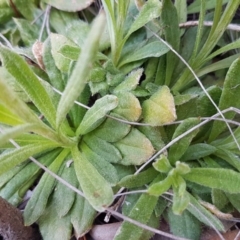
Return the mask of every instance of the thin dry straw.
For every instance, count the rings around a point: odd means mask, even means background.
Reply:
[[[50,4],[49,6],[48,4],[45,12],[43,21],[40,32],[39,37],[38,41],[39,40],[41,42],[45,26],[47,26],[47,24],[49,17],[49,13],[51,8]]]
[[[189,22],[181,23],[179,25],[180,28],[185,28],[197,26],[199,25],[199,21],[187,21]],[[235,24],[230,24],[227,26],[227,30],[238,31],[240,31],[240,26]],[[213,26],[213,22],[211,21],[204,21],[203,24],[204,26],[211,27]]]

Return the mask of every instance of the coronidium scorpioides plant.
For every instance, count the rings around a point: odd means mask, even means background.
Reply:
[[[240,194],[239,124],[235,117],[240,105],[240,87],[239,83],[240,65],[239,54],[232,54],[232,50],[240,47],[240,40],[229,42],[225,39],[225,31],[231,23],[240,1],[196,1],[188,7],[187,0],[176,0],[174,5],[171,0],[125,1],[101,0],[103,10],[97,15],[97,8],[89,5],[92,1],[79,1],[62,3],[52,0],[44,0],[37,3],[15,0],[14,11],[5,1],[1,2],[1,38],[3,42],[0,47],[0,117],[1,127],[0,144],[1,148],[0,163],[0,195],[16,206],[22,203],[29,189],[33,191],[23,213],[26,226],[38,222],[43,239],[70,239],[73,231],[76,238],[83,236],[91,229],[98,212],[107,212],[124,219],[113,239],[150,239],[155,232],[172,238],[200,239],[202,224],[213,228],[219,235],[226,230],[221,219],[235,220],[230,213],[240,210],[239,200]],[[181,28],[179,24],[186,22],[188,15],[199,11],[198,25],[189,29]],[[173,235],[157,230],[162,219],[167,222]],[[219,61],[216,57],[227,52]],[[206,27],[205,21],[212,23]],[[37,17],[43,14],[43,20]],[[213,80],[217,75],[220,80]]]

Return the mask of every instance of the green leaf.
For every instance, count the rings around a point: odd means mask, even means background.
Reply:
[[[25,225],[29,226],[30,225],[37,221],[39,217],[43,214],[48,202],[49,197],[52,192],[56,182],[56,179],[48,173],[44,173],[44,175],[42,176],[40,181],[34,191],[32,196],[28,202],[24,211],[24,219]],[[64,160],[69,153],[69,149],[64,149],[57,157],[52,163],[49,167],[49,170],[57,174]]]
[[[112,189],[109,183],[100,175],[96,169],[77,148],[78,147],[76,147],[72,149],[72,154],[74,161],[74,166],[77,177],[86,198],[92,206],[92,207],[98,211],[105,211],[105,207],[109,206],[113,201],[114,200],[113,193]]]
[[[176,0],[175,3],[175,7],[177,11],[178,18],[178,22],[181,23],[183,23],[187,21],[187,2],[184,0]]]
[[[118,105],[112,112],[114,117],[116,113],[116,115],[128,120],[129,121],[136,121],[140,118],[142,111],[142,109],[138,99],[131,93],[129,92],[126,92],[122,93],[114,94],[117,96],[118,100]]]
[[[59,199],[61,199],[61,201],[56,201],[55,206],[57,213],[60,218],[64,216],[69,213],[70,210],[74,204],[76,193],[71,189],[60,182],[58,181],[55,188],[54,193],[54,198]],[[78,182],[74,169],[73,164],[72,164],[68,167],[66,162],[63,167],[62,173],[59,176],[67,182],[73,186],[76,187],[78,186]],[[67,197],[62,197],[65,196]]]
[[[56,88],[61,91],[63,91],[64,87],[64,83],[61,72],[60,71],[56,66],[51,51],[52,47],[51,46],[51,41],[49,37],[43,44],[43,48],[42,53],[43,63],[45,67],[45,71],[46,71],[49,77],[49,80],[52,86]]]
[[[39,218],[38,222],[41,234],[43,239],[49,239],[53,240],[64,239],[69,239],[71,238],[72,230],[72,225],[70,220],[70,216],[69,214],[63,217],[59,217],[57,213],[57,211],[55,207],[55,203],[60,200],[58,199],[51,199],[49,204],[40,218]]]
[[[107,114],[112,110],[117,107],[118,103],[118,100],[116,96],[111,95],[107,95],[97,100],[92,107],[88,110],[78,128],[76,132],[76,135],[83,135],[88,133],[98,127],[105,119]]]
[[[224,208],[229,202],[229,201],[226,195],[222,190],[216,189],[212,189],[211,195],[212,199],[212,202],[215,207],[220,210]]]
[[[73,206],[71,210],[71,222],[73,226],[76,239],[77,238],[78,239],[83,236],[92,228],[93,222],[95,218],[97,213],[96,211],[89,203],[86,199],[78,195],[77,195]]]
[[[185,193],[188,194],[190,199],[190,203],[187,208],[187,210],[201,222],[208,226],[213,227],[220,231],[225,231],[225,229],[221,221],[216,217],[209,211],[198,202],[192,195],[187,192]]]
[[[240,94],[239,76],[240,74],[240,59],[236,59],[232,64],[227,73],[226,78],[224,82],[223,89],[219,104],[218,106],[220,110],[223,110],[227,108],[232,107],[240,108],[240,99],[235,97]],[[224,123],[225,122],[215,121],[213,125],[209,139],[211,141],[213,141],[221,133],[226,129],[226,124]],[[232,119],[235,115],[235,112],[229,112],[223,115],[228,119]]]
[[[54,8],[51,8],[50,20],[51,24],[51,25],[55,31],[56,32],[63,35],[68,37],[70,39],[76,43],[82,48],[90,29],[90,26],[87,22],[80,19],[77,13],[60,11]]]
[[[169,153],[168,158],[171,164],[174,165],[176,161],[178,161],[187,150],[192,140],[196,135],[198,133],[198,129],[196,129],[175,143],[169,148]],[[200,120],[197,118],[189,118],[185,120],[178,126],[173,135],[172,140],[189,130],[196,126],[196,125],[200,123]]]
[[[189,239],[199,239],[200,237],[201,231],[201,227],[200,223],[192,214],[187,211],[185,211],[179,216],[174,214],[170,207],[167,212],[168,214],[168,219],[170,227],[171,233],[173,233],[175,237],[176,236],[177,236]]]
[[[155,150],[156,148],[157,152],[159,150],[165,146],[165,144],[162,137],[161,128],[159,127],[145,126],[141,126],[137,128],[150,140]]]
[[[40,13],[35,10],[37,10],[36,8],[35,1],[28,2],[30,1],[26,0],[13,0],[13,3],[17,9],[24,17],[25,18],[29,20],[33,21],[36,16],[35,14],[39,14]],[[11,8],[13,8],[11,3]]]
[[[189,203],[190,200],[188,195],[184,193],[186,193],[186,184],[184,180],[183,180],[185,184],[185,189],[183,194],[181,194],[179,189],[181,188],[179,186],[177,190],[174,190],[173,200],[173,204],[172,209],[174,214],[179,215],[181,215],[187,207]]]
[[[128,175],[122,178],[118,183],[119,186],[127,188],[135,188],[144,186],[144,185],[149,183],[155,179],[159,173],[153,168],[151,167],[144,171],[143,171],[136,175]]]
[[[85,142],[88,147],[95,153],[100,156],[106,161],[112,163],[118,163],[122,160],[122,156],[119,150],[112,144],[102,139],[97,137],[92,133],[93,134],[88,134],[83,138],[83,142]]]
[[[40,121],[38,118],[27,106],[15,93],[9,85],[1,79],[0,80],[0,88],[2,89],[2,93],[0,97],[0,103],[1,103],[6,106],[4,107],[3,108],[3,109],[6,113],[11,112],[15,115],[19,116],[21,120],[25,121],[23,122],[36,123],[40,123]],[[5,109],[5,107],[7,108],[6,110]],[[7,110],[7,109],[11,109],[9,110]]]
[[[224,160],[228,163],[234,167],[239,171],[240,171],[240,159],[239,155],[234,154],[233,152],[219,146],[217,149],[217,151],[213,154],[218,157],[219,157]]]
[[[8,5],[6,1],[1,1],[0,4],[0,24],[4,24],[5,22],[9,21],[14,13],[13,9],[11,9]]]
[[[131,210],[127,216],[131,218],[144,224],[147,224],[150,219],[150,218],[157,203],[158,198],[154,196],[150,196],[147,194],[142,194]],[[116,233],[114,240],[131,239],[140,239],[140,237],[144,231],[144,229],[135,225],[132,224],[126,221],[124,221],[121,226]]]
[[[122,82],[114,89],[113,93],[123,92],[130,91],[135,89],[139,83],[139,81],[141,77],[143,72],[143,68],[139,68],[139,69],[133,71],[125,78],[123,82]]]
[[[121,67],[126,64],[133,62],[134,62],[148,58],[153,57],[159,57],[163,55],[169,51],[169,49],[165,44],[160,41],[156,41],[146,44],[145,42],[138,44],[137,48],[132,49],[132,48],[126,53],[122,56],[118,65],[120,67]]]
[[[23,169],[28,163],[26,162],[21,164],[16,166],[17,167],[12,168],[8,171],[5,172],[0,175],[0,189],[8,182]]]
[[[80,146],[80,147],[87,159],[108,182],[113,186],[115,186],[119,180],[117,169],[108,161],[97,152],[95,152],[88,147],[83,141]]]
[[[66,58],[70,60],[72,60],[77,61],[79,56],[81,52],[81,49],[76,45],[64,44],[63,46],[59,48],[58,53],[62,55]]]
[[[36,24],[32,25],[30,21],[24,19],[16,18],[15,17],[14,21],[16,24],[21,36],[21,38],[25,44],[25,45],[29,46],[33,45],[36,40],[37,38],[38,40],[40,28]]]
[[[240,211],[240,200],[239,202],[240,198],[240,194],[233,194],[225,193],[225,194],[230,202],[237,210],[238,211]]]
[[[186,174],[190,172],[191,170],[188,164],[178,161],[177,161],[175,165],[176,165],[175,172],[179,174],[178,176],[179,178],[181,177],[179,175],[185,175]],[[176,181],[180,183],[182,181],[179,179]]]
[[[141,10],[135,19],[134,23],[132,24],[130,29],[129,29],[127,34],[124,39],[124,43],[126,41],[131,34],[147,24],[147,23],[155,18],[159,17],[161,12],[162,5],[161,4],[158,0],[150,0],[146,2],[141,9]]]
[[[164,193],[171,187],[172,183],[172,177],[168,175],[164,180],[158,182],[153,184],[149,187],[147,192],[151,195],[157,196],[161,196]]]
[[[36,126],[35,124],[25,124],[21,125],[7,129],[2,132],[0,136],[0,145],[2,145],[8,141],[8,140],[13,139],[18,136],[22,134],[23,133],[32,131]]]
[[[16,115],[9,111],[8,108],[7,108],[1,104],[0,105],[0,122],[4,124],[13,126],[25,123],[22,121],[24,120],[22,120]]]
[[[111,50],[113,54],[113,57],[115,57],[117,49],[118,43],[116,42],[120,40],[116,38],[118,34],[117,31],[117,26],[115,16],[114,10],[115,11],[113,4],[114,4],[113,1],[109,0],[103,0],[102,3],[103,6],[106,13],[107,22],[108,30],[111,46]]]
[[[124,165],[132,165],[132,164],[136,165],[140,165],[145,162],[151,157],[154,152],[154,149],[151,143],[141,132],[136,129],[133,128],[127,136],[114,144],[119,150],[122,154],[123,158],[120,163]]]
[[[203,143],[199,143],[189,146],[188,148],[184,154],[181,158],[181,161],[197,160],[198,159],[205,157],[214,153],[217,149],[213,146],[208,144]]]
[[[129,124],[123,123],[114,119],[108,118],[103,122],[103,123],[92,132],[93,135],[106,141],[111,143],[116,142],[120,140],[126,136],[129,132],[131,128],[131,127]],[[114,135],[113,133],[114,131]]]
[[[73,12],[77,12],[82,10],[90,6],[94,0],[72,0],[65,2],[67,1],[50,0],[42,0],[46,3],[60,10],[64,11]]]
[[[98,48],[98,44],[101,34],[103,28],[105,23],[105,17],[102,12],[95,20],[90,32],[86,40],[81,53],[72,73],[58,105],[56,123],[58,128],[65,118],[71,107],[73,106],[74,102],[84,89],[89,77],[90,71],[94,62]]]
[[[188,10],[188,14],[196,13],[200,11],[201,1],[202,0],[197,0],[193,2],[189,5]],[[216,3],[217,4],[219,3],[215,1],[207,1],[206,4],[206,10],[208,10],[212,9],[216,7]],[[226,4],[229,0],[223,0],[222,3],[222,4]]]
[[[70,118],[71,122],[72,125],[74,129],[77,129],[79,126],[83,118],[87,111],[87,109],[82,107],[79,107],[79,105],[75,104],[74,105],[71,109],[69,113]],[[86,86],[82,93],[77,99],[77,101],[83,104],[87,105],[89,102],[91,94],[90,89],[88,85],[86,85]]]
[[[23,164],[24,167],[18,172],[10,179],[9,180],[0,191],[0,195],[5,199],[6,199],[15,206],[16,206],[21,203],[22,199],[24,196],[27,190],[33,185],[37,178],[39,178],[42,171],[36,164],[32,162],[28,162],[27,165]],[[59,149],[55,149],[39,157],[38,160],[42,165],[48,166],[56,158],[59,153]],[[14,168],[18,168],[17,166]]]
[[[70,66],[71,62],[72,62],[71,58],[68,58],[63,55],[60,50],[64,47],[68,46],[74,47],[79,49],[78,45],[76,44],[71,40],[64,36],[59,34],[51,33],[50,37],[51,45],[51,53],[57,67],[60,71],[64,73],[68,73]]]
[[[165,38],[168,43],[177,51],[179,50],[180,42],[180,30],[178,24],[178,14],[176,9],[171,0],[164,0],[163,3],[161,17],[162,23],[163,25]],[[173,73],[175,69],[178,59],[178,57],[171,51],[167,53],[166,64],[166,70],[165,85],[169,86],[171,82]]]
[[[201,60],[206,62],[206,58],[207,56],[212,50],[216,45],[224,33],[227,27],[231,21],[234,16],[234,14],[236,11],[239,5],[239,1],[230,0],[226,6],[223,13],[222,13],[221,17],[218,21],[217,26],[215,26],[214,30],[210,36],[208,38],[204,44],[198,57],[199,58],[201,64]]]
[[[20,117],[23,121],[28,122],[35,125],[33,130],[33,127],[32,129],[33,131],[39,134],[56,142],[61,142],[61,144],[67,144],[65,145],[71,144],[71,140],[66,138],[64,138],[60,139],[58,135],[49,127],[41,122],[41,121],[32,111],[15,93],[8,85],[8,84],[3,81],[0,78],[0,86],[3,91],[3,92],[0,96],[0,104],[1,102],[9,109],[11,109],[12,112]],[[6,113],[8,116],[8,110],[5,110],[5,114],[3,114],[3,121],[7,123],[6,117]],[[11,114],[13,116],[10,116],[11,121],[13,121],[14,116]],[[1,103],[0,105],[0,110],[1,112]],[[3,108],[2,108],[3,111],[5,109]],[[1,118],[0,121],[1,123]]]
[[[196,72],[198,77],[201,77],[208,74],[209,73],[214,72],[218,70],[229,68],[233,62],[234,61],[237,59],[238,59],[239,55],[237,54],[233,54],[235,55],[232,55],[216,62],[207,65]]]
[[[4,66],[20,85],[28,95],[32,101],[49,122],[54,128],[55,124],[56,116],[56,111],[54,106],[50,98],[42,85],[39,81],[37,77],[32,71],[24,60],[17,54],[11,51],[4,47],[1,47],[0,50],[1,59]]]
[[[219,55],[228,51],[239,48],[240,46],[240,41],[239,39],[235,41],[230,43],[225,46],[221,47],[221,48],[214,52],[210,55],[208,56],[207,60],[210,60]]]
[[[25,161],[29,157],[35,154],[54,148],[58,146],[57,144],[46,140],[46,141],[41,143],[41,145],[38,144],[40,143],[30,144],[29,145],[19,148],[20,149],[15,149],[13,150],[0,155],[0,175],[5,172],[16,166],[21,163]]]
[[[143,116],[144,122],[145,122],[152,125],[153,126],[158,126],[164,124],[173,122],[176,118],[176,114],[173,96],[170,92],[169,88],[167,86],[163,86],[158,89],[157,92],[152,95],[149,99],[144,101],[142,107],[143,105]]]
[[[192,168],[190,173],[188,173],[183,177],[187,180],[207,187],[219,189],[229,193],[240,193],[240,173],[227,169],[209,168]]]
[[[199,116],[203,117],[207,117],[215,114],[216,113],[216,109],[213,105],[209,98],[208,98],[204,92],[203,92],[201,93],[200,93],[198,98],[197,101],[197,109]],[[215,85],[212,86],[206,89],[208,93],[211,97],[213,101],[217,104],[219,103],[220,95],[221,97],[222,90],[221,88]]]
[[[160,157],[153,163],[153,167],[159,172],[164,173],[168,173],[172,168],[172,167],[169,162],[169,161],[165,155],[160,155]]]

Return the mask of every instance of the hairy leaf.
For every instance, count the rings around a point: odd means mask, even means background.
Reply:
[[[230,193],[240,193],[240,173],[234,171],[229,169],[207,168],[192,168],[190,172],[185,175],[184,176],[185,179],[192,182],[208,187],[212,188],[216,188],[224,191]]]
[[[96,211],[89,203],[86,199],[78,195],[77,195],[73,206],[71,210],[71,222],[73,226],[76,238],[79,238],[83,236],[92,228],[93,222],[97,213]]]
[[[105,207],[109,206],[112,202],[114,198],[113,197],[113,192],[111,187],[109,183],[100,175],[96,169],[86,158],[83,153],[79,152],[80,151],[76,147],[72,149],[72,154],[74,161],[74,165],[76,174],[79,182],[84,193],[86,198],[95,210],[100,211],[100,212],[105,210],[104,206]]]
[[[175,236],[183,237],[189,239],[199,239],[201,231],[201,227],[200,223],[192,214],[187,211],[185,211],[179,216],[174,214],[170,207],[167,212],[168,214],[168,218],[171,231]]]
[[[146,2],[141,9],[141,10],[135,20],[128,32],[125,38],[125,42],[131,34],[137,30],[142,27],[150,21],[160,16],[161,10],[161,4],[159,1],[155,0],[150,0]]]
[[[171,0],[164,0],[163,3],[161,17],[166,41],[177,51],[179,50],[180,42],[180,30],[178,24],[178,14],[176,9]],[[165,85],[169,86],[171,82],[173,73],[175,69],[178,59],[178,57],[171,51],[167,53],[166,64],[166,70]]]
[[[182,157],[181,156],[181,161],[186,161],[199,159],[205,157],[214,153],[217,149],[215,147],[208,144],[203,143],[199,143],[189,146],[188,148]]]
[[[131,126],[125,123],[123,123],[114,119],[108,118],[107,118],[102,124],[91,133],[95,135],[95,136],[104,140],[111,143],[114,142],[116,142],[120,140],[126,136],[129,132],[131,128]]]
[[[21,203],[26,192],[34,183],[39,176],[42,172],[42,170],[35,163],[29,162],[25,165],[23,165],[24,167],[23,168],[19,168],[20,170],[19,172],[15,173],[15,175],[7,182],[5,186],[1,189],[0,194],[3,198],[8,200],[9,202],[15,206],[16,206]],[[60,150],[58,149],[54,149],[39,157],[38,161],[45,166],[49,166],[51,163],[57,156],[60,152]],[[14,168],[18,169],[18,165]]]
[[[187,210],[201,222],[202,222],[208,226],[213,227],[220,231],[225,231],[224,228],[224,227],[221,221],[209,211],[200,204],[191,194],[187,193],[185,194],[188,194],[190,199],[190,203],[187,208]]]
[[[56,65],[60,71],[64,73],[68,73],[70,66],[71,62],[71,58],[68,58],[61,54],[60,50],[62,47],[70,45],[70,46],[78,48],[77,44],[76,44],[72,41],[66,37],[62,35],[54,33],[53,32],[50,36],[51,46],[51,53]]]
[[[134,164],[135,165],[139,165],[145,162],[154,153],[154,149],[150,141],[139,131],[138,130],[133,128],[127,136],[114,144],[120,151],[123,157],[123,158],[120,162],[121,164],[126,165],[130,165]]]
[[[13,150],[0,155],[0,174],[1,174],[7,171],[21,163],[25,161],[29,157],[33,155],[50,149],[55,148],[58,146],[57,144],[46,140],[46,141],[41,143],[41,145],[39,145],[39,143],[30,144],[26,146],[16,149]]]
[[[58,105],[56,122],[57,128],[62,123],[70,109],[73,105],[78,96],[82,93],[88,80],[89,74],[95,59],[98,48],[98,44],[105,21],[104,13],[101,13],[96,19],[86,40],[81,53],[72,73]]]
[[[13,126],[21,124],[25,123],[21,120],[18,116],[14,114],[7,108],[1,104],[0,105],[0,122],[4,124]]]
[[[130,48],[128,52],[124,54],[120,60],[119,67],[121,67],[126,64],[133,62],[134,62],[148,58],[153,57],[159,57],[163,55],[169,51],[169,49],[165,44],[160,41],[156,41],[146,44],[140,44],[137,49],[135,48]]]
[[[40,181],[35,189],[33,194],[26,206],[24,213],[24,219],[25,225],[29,226],[30,225],[37,221],[40,216],[42,215],[46,208],[50,194],[51,194],[55,185],[56,181],[54,177],[45,172]],[[69,149],[64,149],[57,157],[52,163],[49,167],[49,170],[57,174],[65,158],[69,153]]]
[[[114,93],[130,91],[135,89],[139,83],[139,81],[141,77],[143,72],[143,68],[139,68],[139,69],[133,71],[125,78],[123,82],[122,82],[114,89]]]
[[[95,104],[89,109],[85,115],[76,132],[77,135],[83,135],[88,133],[96,128],[105,120],[106,116],[112,109],[116,108],[118,104],[118,100],[116,96],[110,95],[106,95],[95,102]]]
[[[59,199],[53,199],[52,201],[51,199],[49,204],[40,218],[39,218],[38,222],[41,234],[44,240],[45,239],[57,240],[60,239],[71,239],[72,227],[69,214],[63,217],[59,217],[56,210],[55,205],[56,201],[59,201]]]
[[[229,69],[224,82],[222,94],[220,99],[219,106],[220,110],[223,110],[230,107],[234,107],[239,108],[240,106],[240,99],[235,97],[239,95],[240,93],[239,77],[240,73],[240,59],[238,59],[234,61]],[[226,129],[226,125],[224,122],[216,121],[215,121],[213,125],[209,139],[210,139],[210,141],[214,140],[222,131]],[[228,119],[232,119],[235,116],[235,112],[229,112],[223,115]]]
[[[139,187],[144,186],[144,185],[149,183],[155,179],[159,173],[153,168],[152,167],[148,169],[144,171],[143,171],[136,175],[128,175],[121,179],[118,183],[119,186],[127,188],[135,188]]]
[[[0,50],[1,59],[4,66],[20,85],[28,95],[32,101],[53,127],[55,126],[56,110],[49,96],[37,77],[32,71],[24,60],[17,54],[11,51],[4,47],[1,47]]]
[[[149,220],[157,203],[158,198],[154,196],[150,196],[147,194],[143,194],[138,200],[133,207],[127,216],[142,223],[148,223]],[[114,240],[130,239],[139,239],[144,230],[143,228],[137,226],[130,223],[126,221],[124,221],[121,226],[118,230],[114,238]]]
[[[55,190],[54,192],[54,196],[57,200],[61,199],[61,201],[56,201],[55,206],[57,213],[59,217],[62,217],[69,213],[70,210],[74,204],[75,199],[76,197],[76,193],[71,189],[58,181],[56,184]],[[63,168],[62,172],[60,176],[63,179],[73,186],[76,187],[78,186],[78,181],[74,170],[73,163],[69,166],[67,166],[67,161],[62,168]]]
[[[142,112],[142,109],[138,99],[131,93],[129,92],[123,92],[125,93],[120,93],[114,94],[117,96],[118,100],[118,105],[112,112],[114,117],[115,113],[116,115],[128,120],[129,121],[136,121],[139,119]]]
[[[44,0],[44,2],[58,9],[63,11],[76,12],[80,11],[90,6],[94,0],[70,0],[66,2],[67,1],[51,0]]]
[[[104,160],[111,163],[119,163],[122,159],[122,155],[120,151],[112,144],[98,137],[93,134],[88,134],[83,138],[83,142],[85,142],[88,147],[95,153],[100,156]]]
[[[169,149],[169,154],[168,158],[171,164],[173,164],[181,158],[188,148],[192,140],[196,135],[198,133],[198,129],[196,129],[172,145]],[[201,122],[200,121],[200,120],[196,118],[189,118],[185,120],[177,127],[177,128],[174,133],[172,139],[174,139],[180,135],[191,129]]]
[[[87,159],[108,182],[112,185],[116,185],[119,179],[117,169],[108,161],[104,159],[104,157],[100,156],[102,155],[97,153],[99,152],[95,152],[88,147],[83,141],[80,146],[80,147]]]
[[[153,184],[148,188],[148,192],[150,195],[159,196],[166,192],[171,186],[172,184],[172,180],[171,176],[167,176],[166,178],[161,181],[157,182]]]
[[[152,125],[153,126],[158,126],[164,124],[173,122],[176,118],[176,115],[174,101],[172,94],[171,95],[169,88],[166,86],[162,86],[164,87],[159,88],[157,92],[152,95],[149,99],[144,101],[143,104],[143,116],[144,122],[145,122]]]

